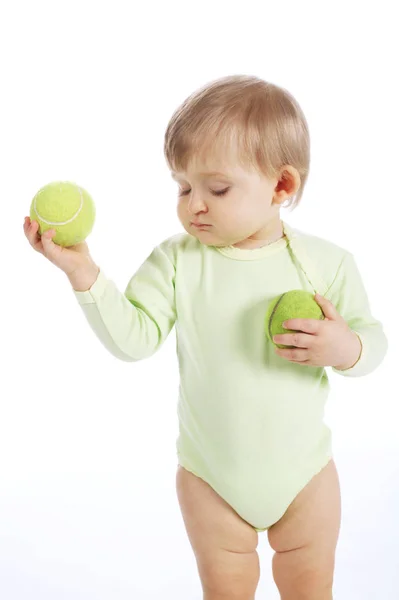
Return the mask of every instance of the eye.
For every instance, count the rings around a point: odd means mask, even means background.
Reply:
[[[226,194],[230,188],[226,188],[226,189],[218,191],[213,191],[211,190],[212,195],[217,196],[222,196]],[[180,190],[179,192],[179,196],[183,196],[188,194],[191,190],[185,190],[187,191]]]
[[[218,191],[211,191],[212,194],[216,196],[222,196],[226,194],[230,188],[226,188],[226,189]]]

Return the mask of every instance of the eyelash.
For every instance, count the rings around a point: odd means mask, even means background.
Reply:
[[[226,188],[226,189],[216,192],[210,192],[215,196],[222,196],[226,194],[230,188]],[[190,190],[188,191],[180,191],[179,196],[184,196],[188,194]]]

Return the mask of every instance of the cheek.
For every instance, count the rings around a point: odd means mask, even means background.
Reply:
[[[187,219],[187,211],[184,205],[183,200],[182,202],[179,198],[177,206],[177,214],[178,216],[181,220],[186,219]]]
[[[248,223],[251,223],[256,217],[256,209],[255,204],[249,201],[249,199],[243,198],[239,198],[220,207],[219,216],[226,219],[226,221],[239,227]]]
[[[248,198],[237,204],[234,212],[238,221],[249,223],[255,223],[264,217],[267,212],[267,208],[265,203],[259,198]]]

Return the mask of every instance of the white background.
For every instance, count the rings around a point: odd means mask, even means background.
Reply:
[[[398,46],[394,2],[188,2],[15,1],[2,4],[0,12],[1,102],[0,120],[2,219],[1,253],[0,526],[0,597],[9,600],[107,600],[148,599],[199,600],[202,596],[195,562],[183,525],[175,491],[178,380],[174,330],[158,354],[140,363],[123,363],[107,353],[91,331],[63,273],[30,248],[21,228],[34,193],[46,183],[58,179],[75,181],[87,189],[97,204],[97,221],[88,242],[94,259],[122,289],[156,244],[182,230],[176,215],[176,185],[171,179],[163,157],[163,134],[173,110],[196,88],[215,78],[234,73],[254,74],[291,90],[307,115],[312,139],[311,174],[299,209],[281,214],[291,225],[334,242],[353,252],[365,282],[374,316],[382,321],[391,346],[383,365],[367,377],[348,379],[329,372],[332,388],[325,420],[333,429],[335,457],[341,479],[343,514],[335,577],[335,600],[395,600],[398,596],[399,543],[398,338],[397,304],[398,214]],[[262,573],[256,600],[279,598],[271,573],[272,552],[263,533],[259,545]]]

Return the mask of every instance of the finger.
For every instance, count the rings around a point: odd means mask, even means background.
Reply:
[[[289,319],[282,324],[285,329],[297,331],[301,331],[308,334],[315,335],[319,334],[324,324],[323,320],[313,319]]]
[[[24,224],[23,226],[25,234],[28,238],[28,234],[31,224],[31,222],[30,217],[25,216],[24,220]]]
[[[24,220],[23,228],[25,236],[29,239],[30,220],[29,218],[30,217],[25,217]]]
[[[42,246],[40,236],[38,232],[39,228],[39,224],[35,221],[31,221],[29,225],[27,223],[25,232],[29,242],[35,250],[41,251]]]
[[[307,349],[293,348],[295,349],[284,349],[276,348],[275,353],[281,357],[288,360],[292,362],[304,363],[309,362],[309,353]]]
[[[291,333],[287,334],[277,334],[273,336],[273,341],[278,344],[289,346],[293,346],[301,348],[309,348],[313,341],[313,336],[303,333]]]
[[[339,315],[338,311],[332,303],[331,301],[317,293],[315,296],[316,301],[322,309],[324,316],[330,320],[336,320]]]
[[[37,221],[33,220],[29,222],[28,231],[31,235],[35,232],[35,235],[39,230],[39,224]]]
[[[45,254],[51,255],[54,251],[56,249],[56,245],[52,240],[56,233],[55,230],[51,229],[50,230],[46,230],[41,236],[41,240]]]

